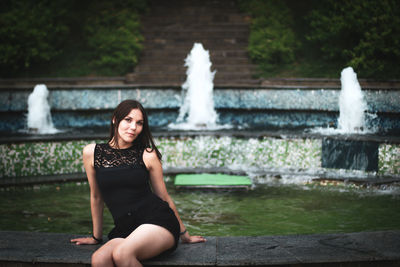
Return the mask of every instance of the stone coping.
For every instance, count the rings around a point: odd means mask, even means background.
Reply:
[[[340,91],[336,89],[320,87],[304,90],[298,86],[283,89],[279,87],[262,88],[251,90],[244,88],[229,88],[223,89],[215,88],[213,95],[215,109],[220,112],[229,110],[259,112],[283,111],[292,113],[305,112],[311,112],[324,113],[331,112],[335,113],[339,111],[339,103]],[[140,100],[147,110],[167,110],[177,112],[183,102],[181,89],[169,89],[129,87],[125,88],[119,87],[73,88],[69,86],[57,89],[49,86],[49,103],[53,113],[62,111],[77,112],[109,112],[124,99],[134,98]],[[396,114],[400,112],[400,90],[364,90],[364,98],[368,106],[367,111],[371,113]],[[0,89],[0,112],[27,112],[27,100],[33,88],[25,90],[14,90]],[[172,121],[176,120],[175,116]]]
[[[292,235],[281,236],[229,237],[207,237],[207,243],[191,244],[180,244],[177,250],[171,254],[160,256],[143,262],[145,266],[400,266],[400,231],[390,230],[386,231],[332,234]],[[0,231],[0,266],[63,266],[67,265],[84,266],[90,266],[90,256],[100,245],[93,245],[77,246],[68,241],[78,235],[71,234],[5,231]]]
[[[196,131],[187,131],[171,130],[166,128],[152,129],[152,134],[154,138],[171,137],[180,138],[202,136],[214,136],[218,137],[225,136],[239,138],[257,138],[270,137],[280,139],[326,139],[326,138],[338,140],[364,141],[394,144],[400,144],[400,137],[397,132],[390,134],[323,134],[310,132],[305,129],[277,129],[259,130],[255,129],[249,130],[240,130],[234,129],[211,131],[204,130]],[[87,127],[83,128],[76,128],[70,131],[65,131],[55,134],[50,134],[38,135],[14,132],[8,132],[0,131],[0,144],[20,143],[29,142],[46,142],[61,141],[84,140],[92,140],[101,139],[107,140],[109,137],[108,129],[103,127]]]
[[[169,85],[161,84],[136,84],[132,83],[128,84],[122,83],[112,83],[114,82],[99,84],[101,83],[89,84],[75,84],[77,83],[70,84],[66,82],[62,83],[44,82],[50,91],[57,90],[86,90],[109,89],[141,89],[145,90],[150,89],[169,89],[181,91],[181,84],[173,84]],[[288,90],[294,89],[303,90],[328,89],[337,90],[342,89],[340,84],[324,83],[317,84],[309,83],[295,83],[289,84],[263,83],[262,85],[246,84],[231,84],[215,85],[214,90],[236,89],[247,90],[273,89]],[[40,83],[40,80],[37,83],[15,84],[0,83],[0,91],[31,91],[35,85]],[[383,90],[400,91],[400,85],[391,83],[375,84],[361,83],[362,90]]]
[[[358,176],[354,174],[350,173],[346,175],[345,173],[331,172],[318,171],[313,173],[307,172],[302,172],[297,170],[293,171],[273,171],[261,170],[257,172],[255,170],[251,173],[263,176],[278,177],[282,175],[288,175],[297,176],[301,175],[308,176],[313,176],[312,181],[335,181],[353,184],[357,184],[375,186],[383,185],[387,184],[400,183],[400,175],[379,175],[372,173],[364,173],[363,176]],[[0,179],[0,187],[25,186],[30,186],[40,184],[46,184],[72,182],[83,182],[87,181],[86,174],[84,173],[67,173],[67,174],[32,176],[5,178]],[[247,175],[246,171],[238,170],[234,170],[224,167],[200,168],[186,168],[170,167],[163,170],[164,175],[190,174],[211,173],[220,173],[234,175]]]
[[[107,87],[120,86],[121,88],[128,87],[153,88],[181,88],[182,83],[157,84],[159,83],[137,83],[128,81],[126,76],[122,76],[118,77],[58,77],[54,78],[48,77],[34,78],[0,79],[0,89],[18,89],[31,88],[38,83],[44,83],[52,87],[61,88],[65,85],[71,88],[88,87]],[[266,79],[260,78],[258,84],[239,84],[241,85],[222,83],[223,84],[216,83],[214,87],[225,88],[249,88],[253,89],[258,88],[290,88],[293,86],[303,88],[314,88],[323,86],[332,88],[336,88],[340,89],[340,78],[272,78]],[[396,79],[384,80],[358,79],[363,88],[386,90],[396,90],[400,89],[400,80]]]

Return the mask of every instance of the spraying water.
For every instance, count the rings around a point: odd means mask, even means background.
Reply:
[[[28,98],[28,104],[27,125],[30,132],[41,134],[51,134],[59,132],[53,125],[53,124],[50,112],[50,107],[47,100],[49,92],[45,84],[40,84],[36,85],[33,91]]]
[[[366,129],[365,120],[365,111],[367,110],[367,106],[359,83],[357,79],[357,76],[352,67],[348,67],[343,69],[341,73],[341,86],[342,84],[341,92],[339,98],[339,105],[340,115],[338,121],[338,130],[347,133],[359,133]]]
[[[331,128],[316,128],[311,132],[326,134],[363,134],[376,132],[376,130],[372,125],[368,127],[366,117],[372,121],[376,116],[376,114],[367,113],[367,107],[361,87],[357,79],[357,75],[351,66],[346,68],[341,71],[341,91],[339,97],[339,110],[338,127],[337,129]]]
[[[187,78],[185,82],[182,86],[182,90],[184,102],[181,106],[176,123],[169,124],[169,127],[174,129],[191,130],[211,130],[223,128],[227,128],[225,126],[217,125],[218,116],[214,108],[213,93],[213,80],[216,71],[211,71],[211,63],[209,53],[209,51],[204,49],[201,43],[195,43],[191,51],[185,60],[185,66],[188,68],[186,72]]]

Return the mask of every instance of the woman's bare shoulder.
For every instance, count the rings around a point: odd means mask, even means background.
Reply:
[[[94,155],[94,152],[96,144],[94,143],[86,145],[83,149],[83,156],[90,156]]]
[[[145,149],[143,153],[143,159],[146,160],[152,161],[154,160],[158,160],[158,158],[157,154],[155,150]]]
[[[143,160],[148,169],[152,167],[155,164],[159,163],[160,161],[155,150],[145,149],[143,153]]]

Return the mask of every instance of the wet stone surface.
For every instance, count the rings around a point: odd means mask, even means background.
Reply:
[[[180,244],[177,250],[171,254],[165,255],[143,262],[145,266],[279,266],[324,266],[328,264],[332,266],[398,266],[400,262],[400,231],[380,231],[376,232],[369,232],[337,234],[292,235],[282,236],[232,237],[207,237],[208,242],[197,244]],[[90,265],[90,255],[100,246],[76,246],[68,241],[77,235],[67,234],[24,232],[0,231],[0,266],[20,266],[23,262],[24,266],[46,264],[46,266],[57,266],[61,264],[76,265]]]
[[[322,167],[328,168],[343,169],[349,169],[367,171],[378,171],[378,163],[379,159],[378,157],[379,143],[375,142],[364,141],[338,140],[326,138],[322,142],[322,152],[321,163]]]

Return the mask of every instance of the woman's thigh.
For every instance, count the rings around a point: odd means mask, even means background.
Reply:
[[[127,255],[134,256],[136,259],[141,260],[152,258],[173,247],[175,242],[174,235],[166,229],[160,226],[152,224],[143,224],[138,227],[124,240],[115,248],[116,250],[120,249],[124,252],[123,255]]]

